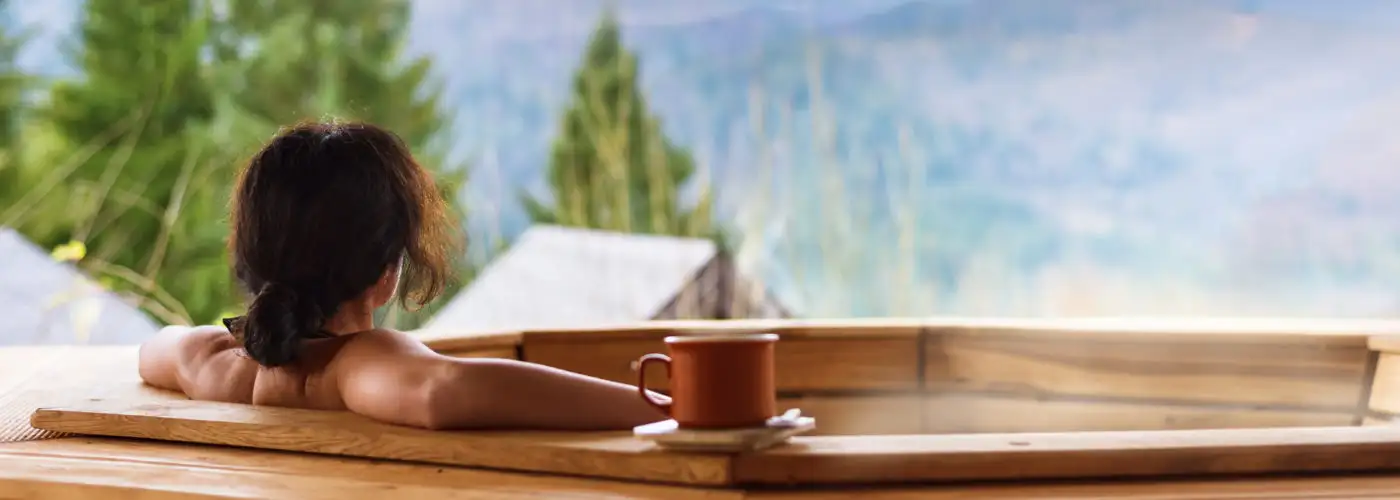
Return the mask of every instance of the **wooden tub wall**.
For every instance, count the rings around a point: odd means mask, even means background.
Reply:
[[[919,322],[851,321],[818,323],[730,321],[726,322],[662,322],[619,328],[536,331],[464,336],[444,332],[420,333],[431,348],[453,356],[522,359],[632,384],[631,362],[647,352],[665,352],[663,337],[686,331],[771,331],[783,336],[776,353],[780,407],[798,407],[817,417],[822,435],[1204,429],[1337,426],[1357,425],[1379,413],[1400,413],[1400,348],[1390,369],[1368,349],[1367,335],[1315,328],[1297,334],[1278,327],[1242,327],[1232,324],[1170,329],[1096,322]],[[648,383],[664,391],[665,378],[657,372]],[[1393,391],[1395,401],[1386,409],[1376,405]],[[1377,390],[1371,390],[1372,372],[1377,373]],[[1393,377],[1394,390],[1382,386]]]
[[[1379,335],[1368,338],[1368,345],[1372,353],[1371,361],[1373,368],[1367,398],[1367,411],[1363,423],[1367,425],[1387,425],[1395,423],[1400,417],[1400,335]]]
[[[694,456],[655,452],[625,434],[511,433],[437,433],[374,422],[354,414],[192,402],[171,395],[140,397],[119,392],[35,411],[29,423],[50,432],[149,438],[440,464],[437,473],[455,474],[454,465],[729,488],[904,483],[987,480],[1400,470],[1400,434],[1385,426],[1355,427],[1364,416],[1373,424],[1387,423],[1382,401],[1389,392],[1385,338],[1367,340],[1367,333],[1400,332],[1373,328],[1314,330],[1284,322],[1300,333],[1280,333],[1281,329],[1200,328],[998,323],[930,323],[754,324],[735,322],[703,325],[709,330],[766,329],[786,335],[778,353],[785,399],[818,416],[826,432],[877,434],[904,426],[918,433],[970,430],[974,435],[801,436],[787,446],[755,454]],[[637,354],[662,349],[661,336],[696,326],[679,323],[565,332],[526,332],[479,336],[421,335],[434,349],[455,355],[526,358],[630,382],[630,355],[606,350],[630,343]],[[983,431],[1032,430],[1182,429],[1225,426],[1234,421],[1238,427],[1277,425],[1330,425],[1312,429],[1290,428],[998,434]],[[100,440],[85,437],[26,442],[36,448],[16,449],[6,460],[33,456],[40,444]],[[72,456],[62,455],[64,462],[45,462],[25,471],[72,466]],[[136,448],[173,449],[176,445],[141,442]],[[1310,423],[1299,415],[1327,415],[1325,424]],[[891,411],[891,400],[905,402],[908,412]],[[872,362],[878,353],[894,353],[888,362]],[[207,448],[199,456],[225,453],[226,448]],[[1175,490],[1181,483],[1157,480]],[[706,489],[716,494],[738,491]]]

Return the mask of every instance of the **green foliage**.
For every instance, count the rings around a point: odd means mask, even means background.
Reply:
[[[11,4],[9,0],[0,0],[0,208],[18,191],[20,184],[20,170],[18,161],[19,127],[23,104],[23,95],[28,83],[28,77],[17,66],[18,53],[25,40],[24,34],[12,29],[7,21]]]
[[[448,127],[427,58],[405,59],[402,50],[408,18],[407,0],[278,1],[228,0],[217,13],[209,3],[184,0],[90,0],[84,3],[74,56],[81,78],[54,82],[45,105],[22,128],[24,150],[6,156],[15,113],[9,103],[10,39],[0,35],[0,158],[15,157],[45,169],[0,169],[0,181],[11,175],[20,182],[4,182],[0,194],[0,225],[13,225],[42,246],[82,245],[87,251],[78,263],[92,276],[140,302],[148,312],[165,322],[209,324],[243,307],[230,277],[226,248],[228,195],[237,168],[278,126],[304,119],[353,119],[373,122],[401,134],[425,166],[436,171],[442,190],[456,212],[466,168],[442,165],[444,135]],[[401,314],[392,326],[412,327],[424,320],[431,311]]]
[[[54,83],[46,106],[39,111],[60,145],[52,163],[62,165],[26,194],[24,199],[47,206],[17,217],[28,235],[48,247],[71,240],[87,244],[88,255],[81,265],[93,275],[119,278],[117,290],[141,299],[146,309],[165,321],[209,320],[231,298],[227,269],[223,262],[219,211],[230,174],[205,127],[214,114],[212,94],[200,55],[207,34],[208,20],[188,0],[154,0],[137,4],[120,0],[91,0],[83,4],[75,62],[83,78]]]
[[[610,13],[603,18],[589,42],[573,82],[572,99],[561,120],[559,134],[552,146],[547,177],[553,198],[553,207],[522,193],[523,205],[533,222],[637,233],[713,237],[711,192],[703,187],[694,206],[681,208],[680,190],[696,171],[689,152],[667,140],[657,118],[651,115],[637,80],[638,59],[622,45],[617,22]]]

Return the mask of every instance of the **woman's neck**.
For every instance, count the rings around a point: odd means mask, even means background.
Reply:
[[[374,328],[373,310],[352,302],[347,302],[338,309],[337,313],[326,321],[323,326],[324,331],[338,336],[370,330]]]

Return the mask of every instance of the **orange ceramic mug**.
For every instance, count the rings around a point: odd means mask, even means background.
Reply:
[[[673,336],[665,338],[671,356],[655,353],[642,356],[638,364],[638,390],[644,400],[671,416],[681,428],[710,429],[759,427],[776,414],[776,397],[774,367],[774,346],[779,337],[774,334],[708,334],[688,336]],[[654,363],[665,363],[670,381],[670,403],[655,400],[646,389],[646,374],[648,366]]]

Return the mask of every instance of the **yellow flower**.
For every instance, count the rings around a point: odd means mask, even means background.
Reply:
[[[84,243],[80,241],[71,241],[55,248],[51,253],[51,257],[59,261],[80,261],[86,256],[86,247]]]

